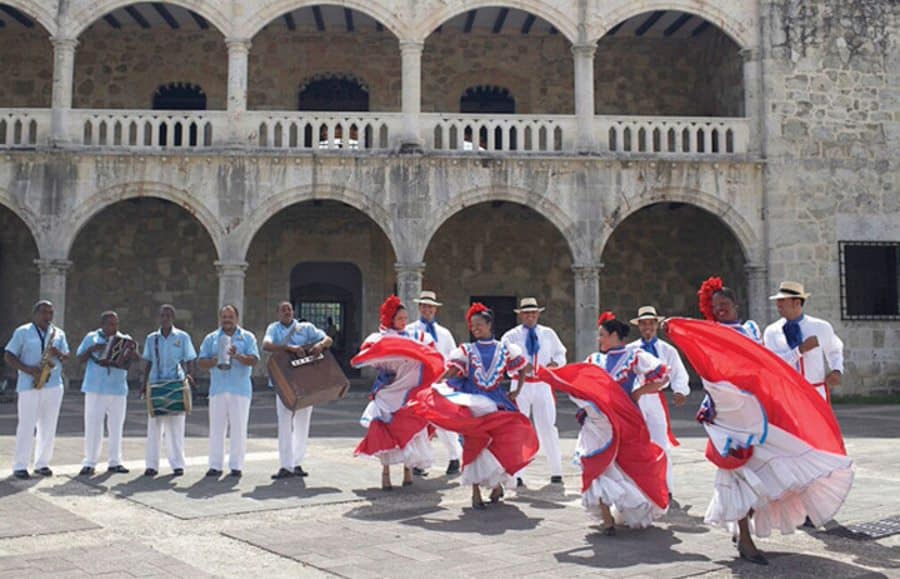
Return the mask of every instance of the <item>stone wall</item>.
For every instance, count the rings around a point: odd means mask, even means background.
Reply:
[[[361,338],[378,329],[378,313],[380,304],[394,289],[394,265],[396,258],[388,240],[378,225],[364,214],[341,203],[324,201],[295,204],[281,211],[266,223],[254,238],[247,256],[248,267],[246,275],[244,324],[261,338],[267,325],[273,321],[277,304],[291,297],[291,272],[299,262],[349,262],[355,264],[362,272],[362,314],[358,320],[349,320],[362,326],[346,328],[352,334],[354,329]],[[355,350],[360,343],[347,343],[347,350]]]
[[[0,343],[3,347],[8,343],[13,331],[18,326],[31,320],[31,307],[39,298],[39,275],[34,260],[38,258],[37,248],[28,227],[12,211],[0,205]],[[14,374],[11,370],[7,373],[4,363],[0,359],[0,382]]]
[[[661,315],[700,317],[696,293],[702,282],[712,275],[722,277],[726,285],[737,291],[743,316],[748,311],[745,257],[735,237],[719,218],[701,209],[678,203],[660,203],[641,210],[627,218],[614,232],[603,252],[603,268],[600,273],[600,310],[612,310],[622,319],[631,319],[641,305],[653,305]],[[758,320],[763,327],[766,321]]]
[[[0,28],[0,80],[0,107],[50,107],[53,70],[53,51],[49,38],[44,30],[37,26],[33,29],[25,32],[12,31],[10,27]]]
[[[571,254],[565,240],[552,224],[532,209],[512,203],[488,203],[472,206],[451,217],[433,237],[426,254],[423,287],[437,292],[444,306],[441,313],[441,322],[449,328],[458,340],[469,339],[465,318],[471,296],[484,295],[525,297],[533,296],[547,306],[540,322],[554,328],[568,349],[570,358],[575,355],[574,346],[575,329],[573,324],[574,292]]]
[[[207,108],[213,110],[225,109],[227,92],[227,50],[222,35],[214,29],[185,31],[159,27],[143,30],[113,30],[102,20],[84,32],[80,38],[76,53],[73,102],[76,108],[104,108],[151,109],[154,92],[160,87],[177,81],[199,85],[207,95]]]
[[[770,276],[773,285],[785,277],[804,282],[813,295],[806,308],[810,314],[830,320],[846,344],[845,393],[874,393],[900,390],[900,321],[841,321],[838,241],[845,240],[900,241],[900,164],[897,153],[900,142],[900,52],[898,46],[900,3],[877,0],[819,0],[815,1],[781,0],[764,2],[765,38],[771,58],[765,61],[765,82],[768,99],[767,131]]]
[[[595,110],[599,114],[698,116],[743,116],[743,92],[742,65],[738,46],[720,31],[711,28],[699,38],[677,39],[608,36],[600,39],[595,56]]]
[[[137,198],[116,203],[95,216],[77,237],[70,256],[73,264],[68,275],[66,329],[72,349],[76,348],[85,334],[99,326],[99,313],[110,308],[119,313],[121,330],[130,334],[142,345],[146,335],[157,327],[158,307],[164,303],[172,303],[177,309],[176,325],[191,334],[197,349],[205,335],[217,326],[218,279],[213,264],[217,256],[209,236],[200,224],[183,209],[172,203],[155,199]],[[66,372],[69,377],[80,379],[84,369],[71,362]],[[130,376],[137,379],[139,371],[135,365]]]

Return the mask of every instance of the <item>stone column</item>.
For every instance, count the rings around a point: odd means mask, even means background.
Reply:
[[[397,276],[397,293],[404,305],[408,308],[414,311],[413,304],[413,299],[417,298],[422,289],[423,275],[425,264],[423,261],[416,263],[395,263],[395,269]]]
[[[251,41],[247,39],[226,39],[228,57],[227,110],[230,128],[228,138],[230,145],[243,145],[242,127],[245,113],[247,109],[248,65],[248,60]]]
[[[747,288],[748,294],[747,298],[749,309],[747,317],[756,321],[763,330],[769,322],[768,277],[767,266],[752,262],[745,265],[745,270],[747,278]]]
[[[594,56],[596,49],[596,44],[574,44],[571,49],[574,56],[574,74],[575,112],[577,128],[576,143],[576,152],[581,153],[591,153],[595,147],[595,96],[594,73]]]
[[[70,137],[68,133],[69,112],[73,104],[73,95],[75,52],[78,41],[75,39],[54,37],[51,41],[53,46],[54,58],[54,64],[52,86],[51,143],[55,145],[61,145],[69,142]]]
[[[36,259],[34,262],[39,269],[40,281],[40,294],[39,299],[46,299],[53,302],[55,310],[54,323],[65,330],[66,290],[67,272],[72,265],[71,261],[64,259]]]
[[[423,144],[420,131],[419,117],[421,110],[421,58],[424,47],[424,42],[408,41],[401,41],[400,46],[402,61],[402,105],[403,125],[400,142],[400,152],[410,152],[421,151]]]
[[[744,106],[744,116],[749,119],[750,131],[748,145],[748,152],[759,155],[763,155],[762,146],[762,135],[765,112],[763,108],[762,83],[760,55],[759,49],[745,49],[740,52],[743,62]]]
[[[244,316],[245,275],[248,264],[242,261],[216,261],[214,264],[217,270],[219,279],[219,308],[229,303],[237,306],[241,315]]]
[[[575,297],[575,341],[576,351],[568,356],[570,361],[581,361],[597,349],[597,320],[599,309],[599,274],[603,264],[573,265]]]

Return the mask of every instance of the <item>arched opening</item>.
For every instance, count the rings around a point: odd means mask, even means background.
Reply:
[[[631,316],[641,305],[654,305],[663,316],[682,315],[692,317],[701,317],[697,304],[697,291],[702,282],[710,276],[719,276],[739,294],[741,314],[748,315],[748,289],[745,269],[746,259],[738,239],[727,225],[717,216],[705,210],[689,204],[665,202],[648,206],[627,217],[613,232],[602,252],[603,269],[600,276],[600,301],[603,310],[613,310],[622,317]]]
[[[33,236],[27,225],[12,211],[0,204],[0,340],[5,345],[18,325],[28,322],[31,317],[31,306],[39,297],[39,273],[34,261],[40,256]],[[7,391],[15,388],[15,371],[6,367],[0,358],[0,383],[7,379]]]
[[[154,110],[206,110],[207,104],[206,94],[199,86],[186,83],[169,83],[158,88],[154,94],[152,106]],[[189,146],[197,146],[199,135],[198,126],[192,123],[186,131],[181,127],[176,127],[172,139],[172,145],[179,147],[185,143],[185,137]],[[161,147],[169,144],[168,126],[163,124],[159,126],[159,139]]]
[[[620,115],[740,117],[744,114],[743,64],[740,46],[718,27],[700,16],[675,10],[659,10],[634,16],[617,24],[598,41],[595,56],[595,100],[597,114]],[[656,149],[647,150],[668,151],[669,134],[653,137],[661,141]]]
[[[534,296],[548,307],[540,321],[555,329],[569,350],[574,354],[574,281],[571,255],[567,241],[552,223],[532,208],[514,203],[494,201],[469,206],[447,219],[434,234],[426,251],[423,287],[436,291],[445,305],[441,312],[441,323],[447,326],[458,340],[468,340],[465,312],[472,301],[481,301],[494,308],[497,316],[496,328],[498,335],[517,324],[513,309],[521,297]]]
[[[139,2],[121,7],[101,16],[80,35],[76,53],[73,100],[76,108],[103,109],[154,109],[160,87],[166,87],[164,97],[172,105],[179,104],[186,107],[178,110],[199,110],[199,96],[190,87],[203,87],[204,109],[225,110],[227,94],[227,52],[222,33],[202,16],[193,11],[174,4],[158,2]],[[173,106],[157,110],[175,110]],[[179,79],[179,83],[172,85],[172,79]]]
[[[338,112],[342,111],[353,112],[369,112],[369,89],[362,81],[349,75],[329,74],[315,75],[301,84],[298,96],[298,110],[303,111]],[[360,127],[354,123],[345,128],[342,123],[334,127],[333,138],[337,148],[359,149]],[[321,124],[318,131],[318,148],[329,148],[329,134],[327,125]],[[307,124],[304,128],[304,147],[313,147],[312,137],[314,126]],[[372,135],[363,133],[363,137],[366,141],[363,148],[372,148]]]
[[[347,345],[361,343],[363,323],[362,314],[362,272],[356,264],[347,262],[313,262],[300,262],[291,270],[290,289],[290,298],[298,318],[312,323],[330,335],[334,341],[332,351],[338,359],[345,367],[349,367],[349,359],[355,354],[355,350],[349,351]]]
[[[246,323],[254,332],[262,332],[274,319],[275,308],[280,301],[289,300],[296,305],[298,316],[304,314],[312,322],[322,324],[325,318],[339,314],[343,318],[340,323],[341,339],[337,353],[344,364],[355,354],[366,335],[378,328],[378,308],[385,297],[394,290],[396,257],[390,242],[384,232],[370,216],[341,202],[317,200],[294,204],[280,211],[268,220],[254,235],[247,254],[248,266],[245,285]]]
[[[218,279],[214,264],[218,257],[211,236],[200,222],[185,209],[174,203],[156,198],[139,197],[118,202],[105,208],[92,217],[76,236],[69,257],[72,263],[67,282],[67,304],[66,329],[72,343],[79,339],[88,331],[96,328],[100,311],[113,308],[120,314],[122,331],[130,334],[140,342],[157,326],[158,307],[164,303],[172,303],[178,311],[176,325],[190,334],[197,348],[205,334],[217,327]]]
[[[492,6],[473,9],[453,17],[440,25],[427,37],[422,57],[422,112],[447,113],[428,128],[428,138],[438,150],[486,150],[558,151],[562,149],[564,136],[560,127],[547,117],[534,122],[524,119],[499,119],[498,115],[549,115],[574,113],[573,95],[574,71],[571,42],[549,22],[540,17],[520,9],[503,6]]]
[[[0,3],[0,76],[3,80],[0,84],[0,108],[50,108],[51,102],[53,67],[53,50],[48,32],[34,17],[6,4]],[[6,131],[0,130],[0,140],[6,136]],[[0,129],[8,128],[0,125]]]

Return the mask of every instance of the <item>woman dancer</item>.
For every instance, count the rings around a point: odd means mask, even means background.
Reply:
[[[493,313],[481,303],[474,303],[467,313],[468,328],[477,341],[460,345],[447,360],[446,383],[437,383],[432,390],[419,395],[419,412],[433,423],[448,430],[462,434],[464,439],[462,484],[472,484],[472,507],[479,510],[486,508],[481,493],[481,487],[491,488],[490,502],[495,503],[501,499],[504,485],[514,485],[514,474],[527,465],[533,458],[538,448],[537,438],[530,421],[518,412],[514,400],[523,381],[527,363],[522,353],[516,346],[504,344],[493,338]],[[509,394],[501,387],[505,375],[516,378],[516,389]]]
[[[706,280],[698,292],[701,312],[709,320],[736,330],[753,341],[756,345],[704,323],[690,320],[672,320],[668,325],[669,336],[684,353],[701,376],[707,395],[697,416],[709,435],[706,457],[718,467],[713,496],[704,518],[708,524],[729,527],[741,558],[763,566],[769,563],[753,542],[751,533],[764,538],[775,528],[786,534],[793,532],[808,516],[816,526],[824,524],[836,514],[850,490],[853,478],[852,462],[846,455],[840,430],[830,408],[812,389],[800,383],[804,380],[773,354],[761,346],[759,328],[753,321],[739,323],[735,294],[716,277]]]
[[[372,365],[378,373],[370,394],[370,401],[360,419],[361,425],[367,428],[367,435],[358,446],[355,453],[376,457],[383,464],[382,485],[383,490],[392,490],[390,466],[394,464],[404,464],[402,486],[412,485],[412,468],[428,469],[434,460],[428,439],[427,422],[407,406],[407,402],[417,390],[431,384],[427,379],[428,373],[423,372],[423,362],[414,358],[397,355],[375,358],[371,355],[377,350],[385,349],[416,352],[422,349],[422,344],[407,336],[405,329],[408,318],[407,311],[397,296],[390,296],[381,307],[380,330],[366,338],[352,364],[356,367]],[[429,347],[426,355],[433,354],[431,362],[442,370],[444,362],[435,349]]]

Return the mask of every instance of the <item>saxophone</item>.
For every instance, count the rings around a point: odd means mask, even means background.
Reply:
[[[51,327],[51,333],[46,346],[43,351],[40,363],[40,375],[33,386],[37,390],[43,389],[49,379],[53,369],[55,368],[55,364],[50,355],[49,352],[55,337],[55,327]]]

